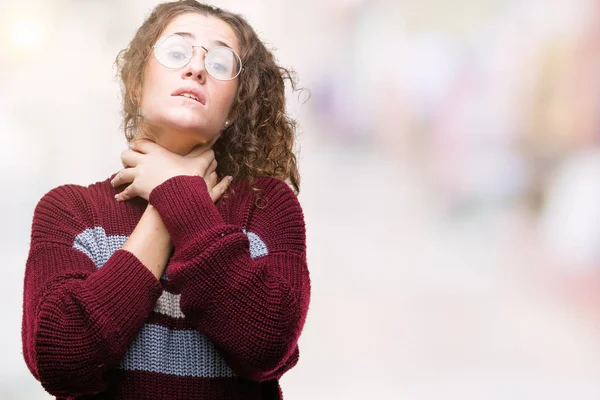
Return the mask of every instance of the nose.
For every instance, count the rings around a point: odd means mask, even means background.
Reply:
[[[195,79],[202,83],[206,80],[207,72],[205,66],[205,53],[204,49],[200,47],[201,48],[195,48],[193,53],[192,58],[187,65],[183,68],[182,73],[182,77],[189,79]]]

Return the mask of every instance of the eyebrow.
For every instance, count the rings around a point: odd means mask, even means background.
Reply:
[[[179,35],[184,37],[189,38],[195,41],[196,39],[195,35],[193,33],[187,32],[176,32],[173,34]],[[212,40],[211,43],[214,44],[227,47],[231,49],[232,49],[232,47],[226,43],[220,40]]]

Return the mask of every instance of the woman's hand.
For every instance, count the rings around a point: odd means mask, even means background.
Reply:
[[[131,149],[122,152],[121,159],[125,168],[119,171],[111,182],[112,187],[116,187],[129,183],[127,187],[114,197],[119,201],[125,201],[137,197],[141,197],[147,200],[151,191],[156,187],[170,178],[179,175],[201,176],[206,182],[211,199],[216,202],[231,184],[231,178],[227,177],[218,182],[216,171],[217,163],[214,157],[214,151],[204,146],[196,148],[185,156],[178,155],[149,140],[136,140],[131,143]]]

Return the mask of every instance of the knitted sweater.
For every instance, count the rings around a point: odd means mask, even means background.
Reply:
[[[58,399],[202,399],[282,399],[278,378],[297,363],[299,356],[297,342],[305,321],[310,298],[310,282],[307,268],[304,216],[296,196],[285,182],[269,177],[259,177],[253,186],[263,189],[259,203],[245,180],[233,181],[234,195],[213,203],[204,180],[196,176],[176,176],[162,183],[151,192],[148,201],[138,198],[118,203],[113,196],[118,191],[109,184],[114,175],[104,181],[87,186],[62,185],[45,194],[35,208],[25,275],[22,328],[23,354],[29,369],[47,391]],[[143,214],[148,202],[157,209],[170,235],[174,247],[162,278],[158,280],[135,255],[121,248]]]

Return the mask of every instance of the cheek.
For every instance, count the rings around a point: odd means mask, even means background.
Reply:
[[[161,88],[164,83],[163,82],[165,78],[159,69],[151,62],[154,60],[150,60],[144,72],[144,78],[142,86],[142,108],[147,114],[156,112],[156,108],[160,109],[160,105],[157,105],[157,99],[161,98],[160,94],[162,90]]]
[[[144,72],[143,88],[144,94],[152,94],[160,82],[160,76],[156,67],[150,62]]]
[[[216,101],[218,110],[222,113],[225,118],[230,110],[234,102],[237,88],[237,85],[228,85],[226,86],[216,88],[217,92]]]

